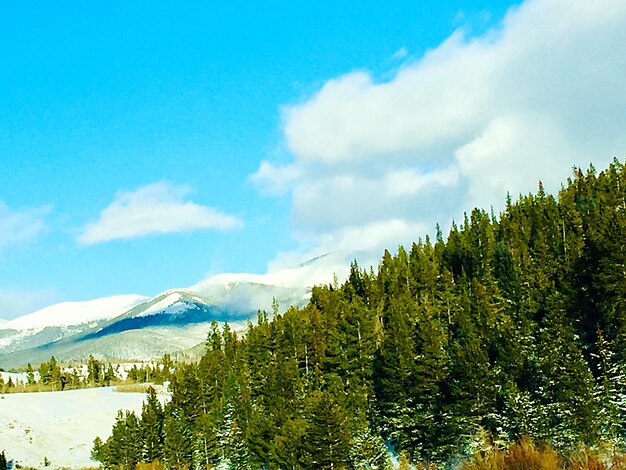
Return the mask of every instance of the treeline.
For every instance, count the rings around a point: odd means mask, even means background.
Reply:
[[[151,400],[154,410],[144,416],[119,415],[110,439],[97,442],[93,454],[107,468],[133,468],[137,462],[161,461],[168,468],[387,468],[390,448],[412,462],[449,463],[489,446],[503,446],[527,436],[552,446],[564,456],[576,448],[610,443],[623,449],[626,432],[626,168],[616,160],[603,172],[576,170],[556,198],[545,193],[540,183],[538,192],[508,202],[500,218],[477,209],[452,229],[445,240],[439,230],[434,241],[427,238],[392,254],[386,250],[376,273],[353,266],[345,284],[316,287],[308,306],[268,318],[263,312],[241,339],[226,326],[220,331],[215,323],[208,337],[207,352],[198,364],[179,366],[171,380],[172,400],[162,409]]]
[[[5,393],[47,391],[57,391],[108,386],[123,383],[138,383],[151,382],[161,384],[168,379],[175,365],[169,355],[165,354],[162,359],[153,364],[141,364],[138,368],[137,364],[123,374],[119,364],[114,365],[97,359],[90,355],[86,364],[75,364],[71,366],[64,366],[52,355],[49,361],[42,362],[36,370],[28,363],[24,381],[14,381],[10,377],[6,382],[0,375],[0,392]]]

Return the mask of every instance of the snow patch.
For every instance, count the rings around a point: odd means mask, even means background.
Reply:
[[[162,313],[178,313],[181,311],[186,309],[188,307],[183,304],[174,305],[181,301],[182,297],[180,293],[176,292],[166,296],[161,300],[157,302],[147,309],[133,317],[143,317],[157,314]]]
[[[5,337],[0,339],[0,348],[3,348],[15,343],[23,340],[28,337],[36,334],[43,330],[43,328],[32,328],[34,329],[20,331],[10,336]]]
[[[16,373],[14,372],[10,372],[0,371],[0,375],[6,384],[10,379],[14,384],[23,383],[28,383],[28,376],[26,372],[20,372]],[[38,376],[38,371],[37,374]]]

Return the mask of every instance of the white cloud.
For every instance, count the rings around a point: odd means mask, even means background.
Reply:
[[[534,191],[540,178],[548,191],[556,191],[575,165],[585,167],[590,163],[601,169],[615,156],[622,159],[626,153],[626,87],[622,86],[626,70],[626,3],[621,0],[598,0],[591,2],[572,2],[568,0],[529,0],[510,10],[500,25],[482,36],[466,38],[461,29],[416,61],[406,63],[387,81],[377,82],[365,71],[354,71],[327,81],[311,99],[283,107],[284,141],[293,158],[288,170],[299,177],[290,181],[293,225],[304,246],[332,248],[394,247],[397,242],[418,238],[440,221],[444,227],[474,206],[502,208],[507,190],[513,195]],[[256,175],[257,183],[286,180],[269,171],[271,164],[264,162]]]
[[[438,211],[438,207],[425,207],[415,202],[415,198],[436,197],[445,187],[454,192],[454,184],[458,178],[458,171],[454,168],[422,174],[417,169],[389,170],[376,174],[344,173],[307,179],[295,187],[292,197],[293,221],[298,230],[319,233],[340,231],[348,227],[367,225],[377,221],[394,219],[415,220],[422,214]]]
[[[377,250],[384,246],[392,250],[398,247],[389,244],[393,240],[398,244],[408,244],[415,240],[415,234],[420,234],[425,232],[426,228],[418,223],[411,223],[405,220],[399,219],[384,219],[360,225],[342,228],[338,233],[327,233],[320,237],[318,250],[325,252],[329,252],[337,250],[353,250],[357,246],[359,250],[370,251]]]
[[[259,189],[263,192],[270,195],[278,195],[283,194],[292,188],[293,183],[299,179],[301,175],[301,169],[294,165],[286,165],[278,166],[264,160],[261,163],[257,172],[250,176],[251,181],[256,184]]]
[[[171,233],[205,229],[225,230],[234,228],[242,225],[242,221],[233,216],[224,214],[215,209],[184,200],[190,190],[184,186],[176,186],[166,182],[150,184],[130,192],[119,192],[113,202],[102,211],[98,220],[87,225],[78,237],[79,244],[88,245],[114,240],[140,237],[156,233]]]
[[[390,82],[374,83],[370,75],[364,72],[354,72],[330,81],[308,102],[288,107],[284,111],[285,118],[284,129],[288,147],[299,159],[333,163],[375,160],[383,156],[394,159],[406,158],[408,152],[412,159],[432,160],[431,147],[467,136],[476,130],[476,119],[489,114],[483,103],[489,99],[489,87],[478,87],[490,81],[488,54],[476,45],[467,45],[467,53],[460,57],[455,53],[463,45],[460,33],[456,33],[447,42],[427,55],[416,65],[402,68]],[[418,156],[416,150],[422,151]]]
[[[384,194],[388,197],[409,197],[417,194],[429,185],[436,185],[442,187],[453,186],[458,182],[459,174],[458,169],[454,167],[450,167],[445,169],[424,174],[420,174],[416,169],[410,169],[392,170],[384,176],[384,181],[385,189]]]
[[[412,223],[399,219],[387,219],[361,225],[344,227],[336,231],[330,231],[322,233],[316,238],[316,245],[307,249],[279,252],[268,264],[268,272],[292,267],[325,254],[343,255],[344,264],[357,258],[360,267],[366,269],[378,266],[383,248],[387,248],[392,251],[399,245],[409,246],[415,239],[415,233],[424,234],[428,228],[418,223]],[[336,269],[335,271],[341,282],[347,273],[344,269]]]
[[[462,173],[469,182],[468,198],[474,204],[480,207],[487,207],[491,204],[498,204],[502,202],[502,193],[508,190],[514,198],[520,193],[536,189],[536,183],[541,179],[545,186],[553,189],[557,188],[572,166],[564,165],[564,158],[574,162],[585,161],[577,148],[570,145],[567,138],[559,128],[543,116],[531,116],[515,115],[499,117],[490,122],[479,136],[456,151],[455,156]],[[529,188],[529,181],[533,186]]]
[[[9,246],[29,241],[35,238],[46,230],[45,217],[50,211],[51,207],[47,206],[19,211],[12,210],[4,203],[0,200],[0,250]]]

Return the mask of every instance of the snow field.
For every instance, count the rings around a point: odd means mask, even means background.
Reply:
[[[90,459],[93,441],[97,435],[104,440],[109,436],[119,409],[135,411],[139,416],[146,393],[120,393],[115,391],[113,387],[105,387],[58,392],[22,393],[0,395],[0,451],[4,450],[7,457],[24,466],[43,468],[44,457],[51,461],[51,468],[73,468],[94,467],[98,464]],[[162,401],[167,401],[169,397],[162,387],[155,386]]]

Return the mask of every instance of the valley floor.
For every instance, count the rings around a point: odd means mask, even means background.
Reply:
[[[58,392],[22,393],[0,395],[0,451],[4,450],[7,458],[23,466],[43,468],[45,457],[50,462],[51,468],[77,468],[98,466],[96,462],[90,460],[90,454],[95,436],[106,439],[110,433],[119,409],[133,410],[140,415],[145,393],[124,393],[116,392],[114,386]],[[165,394],[161,389],[158,395],[163,399],[167,399]]]

